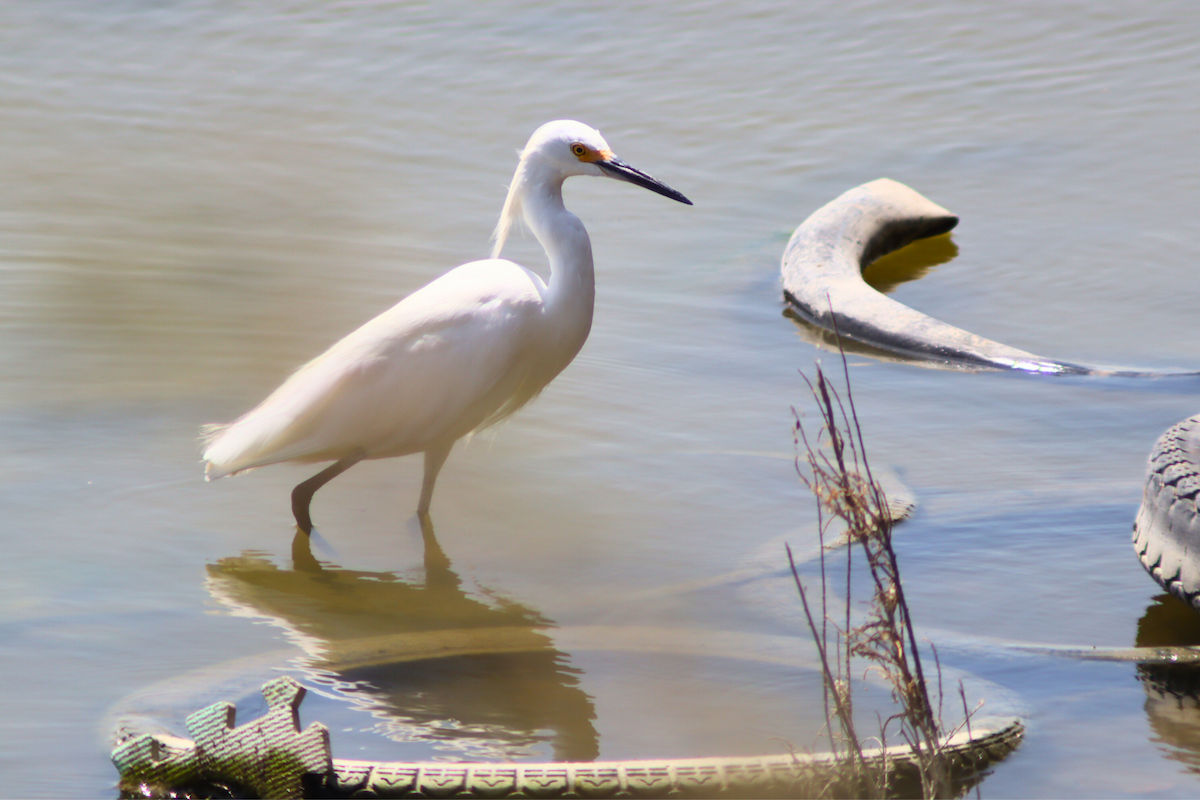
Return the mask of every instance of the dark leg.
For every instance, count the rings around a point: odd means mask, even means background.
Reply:
[[[437,477],[453,445],[453,441],[444,446],[435,444],[424,452],[424,474],[421,494],[417,510],[418,517],[424,517],[428,515],[432,494]]]
[[[312,532],[312,524],[309,509],[312,498],[316,491],[328,482],[363,459],[365,454],[360,451],[344,457],[311,478],[297,485],[292,492],[292,510],[300,530],[307,534]]]

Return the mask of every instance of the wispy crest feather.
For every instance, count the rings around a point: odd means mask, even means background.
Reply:
[[[519,153],[521,157],[492,237],[494,243],[491,258],[499,258],[515,220],[522,216],[522,201],[526,180],[526,164],[523,150]]]

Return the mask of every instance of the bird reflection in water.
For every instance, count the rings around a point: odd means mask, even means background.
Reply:
[[[1153,741],[1163,746],[1168,757],[1185,765],[1189,772],[1200,773],[1200,664],[1177,663],[1173,664],[1138,664],[1137,675],[1145,689],[1147,696],[1144,708],[1154,735]],[[1164,594],[1154,600],[1138,623],[1136,642],[1137,647],[1157,647],[1200,646],[1200,615],[1175,597]]]
[[[213,597],[239,615],[264,618],[282,629],[307,652],[306,672],[376,719],[371,729],[399,741],[427,741],[470,760],[545,758],[550,747],[555,760],[594,761],[599,750],[592,699],[578,686],[578,673],[542,630],[554,624],[533,609],[483,590],[476,596],[468,594],[434,536],[431,520],[419,519],[425,544],[423,582],[394,573],[347,570],[314,558],[308,535],[298,532],[292,544],[292,569],[281,569],[264,554],[249,552],[208,565],[207,588]]]

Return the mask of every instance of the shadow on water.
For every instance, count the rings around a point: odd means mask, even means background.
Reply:
[[[1170,759],[1180,762],[1191,772],[1200,774],[1200,664],[1138,664],[1137,676],[1144,686],[1147,697],[1144,708],[1153,734],[1152,739]],[[1200,615],[1173,596],[1164,594],[1155,598],[1138,623],[1136,645],[1140,647],[1200,646]]]
[[[889,294],[902,284],[922,278],[934,268],[958,257],[959,250],[950,233],[918,240],[869,264],[862,272],[864,281],[882,294]]]
[[[554,624],[533,609],[483,590],[470,595],[435,539],[431,521],[421,525],[426,544],[424,574],[416,579],[389,572],[347,570],[313,557],[308,536],[298,532],[292,547],[292,569],[282,569],[264,555],[248,552],[208,565],[207,588],[214,598],[240,615],[264,618],[283,629],[308,653],[307,671],[374,719],[373,730],[396,740],[438,742],[481,759],[529,757],[548,745],[557,760],[589,761],[600,754],[592,699],[578,686],[579,673],[541,630]]]

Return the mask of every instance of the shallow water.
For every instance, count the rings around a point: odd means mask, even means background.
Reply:
[[[836,361],[782,314],[777,262],[793,227],[844,189],[884,175],[906,183],[962,217],[958,229],[889,282],[893,298],[964,329],[1045,356],[1082,363],[1160,370],[1200,368],[1195,282],[1200,226],[1192,209],[1200,192],[1200,12],[1191,4],[692,3],[601,7],[523,3],[405,5],[284,2],[264,5],[43,2],[0,7],[0,504],[7,557],[0,566],[0,773],[10,796],[101,796],[115,791],[107,744],[113,718],[135,706],[166,725],[229,690],[250,711],[255,680],[348,633],[482,628],[519,617],[537,642],[512,664],[462,662],[454,680],[402,669],[381,701],[299,669],[316,692],[304,713],[329,723],[337,757],[642,756],[780,751],[813,743],[819,697],[805,668],[806,639],[785,582],[684,589],[791,544],[812,546],[815,514],[794,472],[790,406],[806,404],[798,370]],[[949,667],[974,675],[979,697],[1029,714],[1028,741],[982,785],[984,796],[1195,796],[1197,722],[1181,712],[1167,726],[1133,667],[1013,654],[1005,641],[1128,647],[1159,592],[1134,558],[1128,539],[1149,446],[1167,426],[1195,411],[1200,379],[1051,378],[939,371],[854,355],[850,374],[873,463],[893,467],[922,502],[897,539],[913,613]],[[286,493],[312,470],[283,466],[205,485],[194,440],[199,425],[239,415],[330,342],[452,266],[483,255],[521,144],[539,123],[564,116],[599,126],[620,156],[687,193],[694,209],[613,182],[569,181],[566,202],[589,226],[598,270],[596,321],[584,351],[538,400],[500,428],[455,449],[439,482],[432,516],[449,564],[426,571],[413,512],[421,469],[415,458],[359,465],[318,494],[313,517],[333,551],[315,554],[349,594],[342,607],[298,587]],[[269,599],[219,578],[246,564],[283,576]],[[540,269],[537,242],[518,236],[506,254]],[[649,630],[672,647],[651,655],[631,632]],[[599,647],[579,631],[625,631]],[[414,712],[413,691],[444,698]],[[725,649],[690,651],[687,642],[712,640]]]

